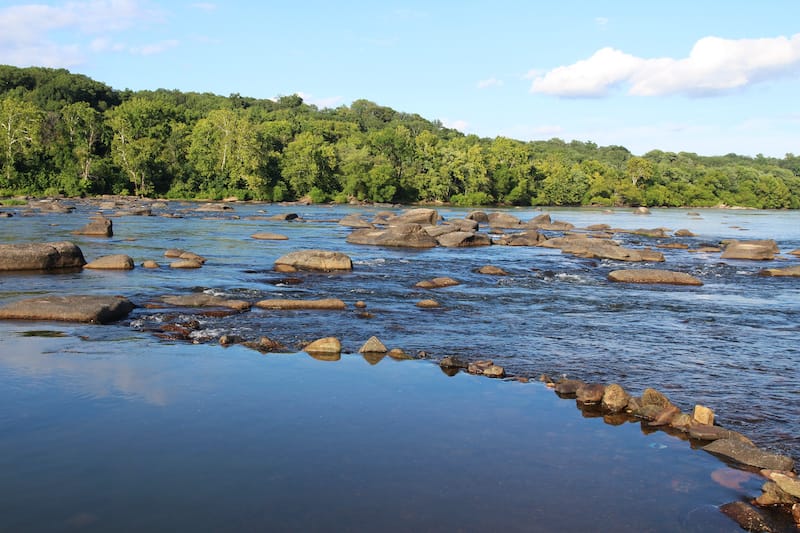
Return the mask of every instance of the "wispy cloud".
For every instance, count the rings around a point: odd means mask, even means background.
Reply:
[[[490,77],[490,78],[478,81],[476,85],[478,89],[485,89],[493,87],[500,87],[504,85],[504,81],[494,78],[496,77]]]
[[[180,44],[178,40],[171,39],[153,43],[147,44],[130,48],[130,52],[139,55],[152,55],[162,53],[168,50],[176,47]]]
[[[317,106],[319,108],[332,108],[342,103],[343,99],[341,96],[317,97],[311,94],[302,92],[295,93],[302,98],[305,103]]]
[[[609,23],[609,19],[606,17],[596,17],[594,20],[596,25],[602,28],[606,27]]]
[[[455,129],[464,133],[466,133],[469,128],[469,124],[467,121],[458,119],[455,120],[443,119],[441,121],[443,125],[447,128]]]
[[[691,96],[706,96],[722,93],[796,72],[800,69],[800,32],[790,37],[782,36],[773,38],[732,40],[708,36],[697,41],[687,58],[640,58],[612,48],[602,48],[587,59],[565,66],[560,66],[534,78],[530,92],[567,97],[602,97],[610,93],[612,89],[623,85],[628,86],[628,94],[642,96],[657,96],[673,94],[683,94]]]
[[[193,3],[190,7],[200,10],[210,12],[216,10],[218,6],[216,4],[208,2],[199,2],[197,3]]]

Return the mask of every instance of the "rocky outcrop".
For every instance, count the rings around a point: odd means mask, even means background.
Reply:
[[[654,269],[626,269],[613,271],[608,274],[608,280],[616,282],[650,284],[663,284],[684,285],[699,286],[703,285],[701,280],[686,273],[666,270]]]
[[[164,296],[160,299],[166,304],[178,307],[222,307],[242,311],[250,310],[250,303],[246,301],[233,299],[228,299],[218,296],[202,293],[196,293],[187,295],[172,295]]]
[[[342,310],[347,308],[345,302],[339,299],[307,299],[303,300],[289,299],[266,299],[258,302],[254,305],[263,309],[288,310]]]
[[[447,247],[468,247],[487,246],[491,244],[491,241],[487,234],[463,231],[456,231],[439,236],[436,240],[440,246]]]
[[[517,217],[508,213],[500,212],[492,212],[487,215],[488,223],[491,228],[502,229],[511,229],[523,226],[523,222]]]
[[[277,259],[275,262],[276,267],[280,265],[288,266],[298,270],[325,271],[348,271],[352,270],[352,260],[346,254],[339,252],[314,249],[291,252]]]
[[[130,270],[134,268],[134,261],[130,256],[123,254],[115,254],[98,258],[87,264],[83,267],[87,269],[110,270]]]
[[[743,241],[733,240],[726,243],[721,258],[726,259],[753,260],[772,260],[779,251],[778,247],[774,240],[759,240]]]
[[[373,245],[391,247],[430,248],[437,246],[437,241],[426,232],[421,225],[414,223],[396,225],[385,229],[357,229],[348,236],[346,241],[352,244]]]
[[[0,271],[37,270],[47,270],[79,268],[87,264],[79,247],[70,242],[64,241],[60,242],[20,244],[0,244]]]
[[[119,296],[107,296],[76,295],[72,296],[44,296],[22,300],[0,307],[0,319],[29,320],[46,320],[102,324],[115,321],[126,317],[135,306],[126,298]]]
[[[89,223],[72,233],[79,235],[82,235],[104,237],[113,237],[113,224],[111,220],[102,216],[92,217]]]

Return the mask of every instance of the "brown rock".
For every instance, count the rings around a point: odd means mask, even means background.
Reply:
[[[185,251],[181,251],[183,252],[177,257],[182,260],[193,261],[203,264],[206,262],[206,258],[200,255],[193,252]]]
[[[341,299],[307,299],[303,300],[287,299],[268,299],[257,302],[255,305],[260,308],[265,309],[288,310],[341,310],[346,309],[346,305]]]
[[[513,246],[537,246],[541,243],[547,240],[547,237],[535,230],[530,230],[512,235],[511,235],[508,241],[508,245]]]
[[[152,260],[146,260],[140,265],[144,268],[151,269],[156,269],[160,267],[160,266],[156,261]]]
[[[422,308],[436,308],[440,307],[440,305],[437,301],[430,299],[425,299],[418,302],[417,302],[416,306]]]
[[[625,269],[612,271],[607,275],[610,281],[630,283],[687,285],[699,286],[703,284],[702,281],[695,277],[685,273],[658,269]]]
[[[723,513],[736,522],[740,527],[746,531],[755,532],[773,532],[774,530],[769,524],[763,514],[756,508],[746,502],[738,501],[721,505],[720,509]]]
[[[504,276],[508,275],[508,273],[502,269],[498,267],[490,265],[486,265],[481,267],[477,270],[478,273],[487,275]]]
[[[755,446],[747,437],[737,432],[717,426],[702,424],[692,420],[688,429],[689,436],[694,439],[712,441],[723,439],[731,439],[738,440],[750,446]]]
[[[600,403],[603,399],[606,387],[602,384],[592,383],[593,384],[583,383],[576,391],[576,397],[577,401],[587,404],[593,404]]]
[[[399,224],[382,230],[376,229],[357,229],[348,236],[346,241],[352,244],[373,245],[391,247],[428,248],[436,247],[438,243],[431,235],[427,233],[421,225],[417,224]]]
[[[640,215],[647,215],[651,214],[651,211],[646,207],[641,206],[634,209],[633,214]]]
[[[705,446],[703,450],[713,454],[723,456],[743,464],[759,468],[791,471],[794,467],[794,461],[789,457],[776,454],[765,451],[736,439],[726,438],[716,440]]]
[[[629,394],[618,384],[611,384],[606,386],[602,398],[602,404],[603,408],[613,413],[619,412],[623,411],[626,407],[630,398]]]
[[[537,225],[538,229],[545,231],[562,231],[560,232],[568,231],[574,228],[574,225],[568,222],[562,221],[554,221],[551,223]]]
[[[487,234],[463,231],[455,231],[440,236],[436,239],[439,245],[450,248],[457,247],[469,247],[486,246],[491,245],[491,241]]]
[[[551,248],[560,248],[562,252],[580,257],[617,260],[621,261],[638,262],[646,261],[659,262],[664,262],[663,254],[656,252],[647,252],[626,248],[613,241],[606,239],[589,238],[585,236],[567,236],[549,239],[539,244],[539,246]]]
[[[189,260],[179,259],[181,260],[174,261],[170,263],[170,268],[181,269],[197,269],[202,267],[203,263],[193,260]]]
[[[732,240],[727,243],[720,258],[727,259],[754,260],[772,260],[779,251],[777,245],[774,240],[758,240],[744,241]]]
[[[692,423],[692,418],[690,414],[684,413],[679,413],[673,417],[669,424],[673,428],[686,432],[688,432],[690,427]]]
[[[482,375],[494,378],[501,378],[505,377],[505,373],[503,367],[496,365],[492,365],[487,368],[483,369]]]
[[[797,499],[780,488],[778,484],[772,481],[767,481],[762,487],[762,494],[753,501],[760,506],[766,506],[792,504],[797,503]]]
[[[761,270],[758,274],[762,276],[781,277],[800,277],[800,266],[791,266],[793,267],[781,268],[774,268]]]
[[[113,254],[115,255],[103,256],[85,265],[84,268],[89,269],[116,270],[130,270],[134,268],[134,262],[132,258],[124,254]]]
[[[246,311],[251,307],[249,302],[241,300],[223,298],[218,296],[202,293],[196,293],[187,295],[169,295],[161,297],[161,301],[171,306],[180,307],[222,307],[232,309],[239,311]]]
[[[414,358],[405,352],[400,348],[393,348],[386,354],[390,357],[397,360],[410,360]]]
[[[25,299],[0,307],[0,319],[25,320],[48,320],[74,322],[97,323],[103,324],[121,319],[127,316],[135,306],[128,299],[118,296],[103,296],[78,295],[74,296],[47,296]]]
[[[469,220],[473,220],[479,223],[488,223],[489,221],[488,215],[482,211],[472,211],[464,217]]]
[[[106,237],[113,237],[113,224],[111,220],[102,216],[93,217],[90,223],[72,233],[82,235]]]
[[[581,380],[573,379],[563,379],[556,383],[554,389],[556,393],[567,396],[576,394],[578,389],[585,383]]]
[[[444,368],[459,368],[466,369],[469,365],[461,360],[455,356],[450,355],[445,357],[440,361],[439,365]]]
[[[649,425],[652,426],[661,426],[670,425],[673,419],[681,413],[680,409],[674,405],[669,405],[658,412],[653,418]]]
[[[373,336],[365,342],[359,350],[359,353],[379,353],[384,354],[388,351],[385,345],[384,345],[377,337]]]
[[[693,420],[700,424],[710,425],[713,426],[714,424],[714,411],[707,407],[698,404],[694,406],[692,417]]]
[[[71,242],[63,241],[61,242],[18,244],[0,244],[0,271],[43,270],[49,270],[77,268],[84,266],[86,262],[80,248]]]
[[[164,256],[168,258],[179,258],[184,252],[185,254],[185,250],[179,249],[168,249],[164,252]]]
[[[679,237],[694,237],[695,235],[694,233],[687,229],[680,229],[674,232],[674,236]]]
[[[785,474],[776,472],[770,474],[770,479],[776,483],[780,488],[782,490],[788,494],[796,498],[800,498],[800,482],[797,478],[789,476]]]
[[[642,405],[645,406],[652,405],[661,408],[665,408],[672,405],[668,398],[663,394],[656,390],[651,388],[646,388],[643,392],[641,399],[642,401]]]
[[[361,309],[366,308],[367,306],[367,305],[364,301],[360,301],[360,300],[355,302],[354,307]]]
[[[447,277],[438,277],[430,280],[424,280],[419,282],[415,284],[415,287],[420,288],[428,289],[441,288],[451,286],[455,286],[461,284],[457,280]]]
[[[347,271],[352,270],[352,260],[345,254],[337,252],[313,249],[291,252],[281,257],[275,261],[275,265],[287,265],[300,270],[329,271]]]
[[[499,228],[503,229],[510,228],[517,228],[523,225],[522,221],[517,217],[508,213],[500,212],[493,212],[488,214],[488,223],[491,228]]]
[[[258,240],[288,240],[287,236],[281,234],[265,232],[260,233],[251,234],[251,238]]]
[[[314,341],[305,346],[304,351],[310,354],[340,354],[341,350],[341,344],[338,338],[332,337],[326,337]]]
[[[353,228],[374,228],[373,224],[363,219],[360,215],[356,214],[350,214],[339,220],[338,223],[340,225]]]
[[[406,210],[399,215],[390,217],[387,220],[387,224],[392,226],[406,224],[435,225],[439,219],[438,211],[428,208],[416,208],[412,209]]]

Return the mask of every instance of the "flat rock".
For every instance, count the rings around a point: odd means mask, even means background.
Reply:
[[[736,439],[725,438],[716,440],[704,447],[703,450],[716,455],[726,457],[742,464],[764,469],[791,471],[794,467],[794,462],[792,458],[765,451]]]
[[[223,307],[241,311],[250,310],[250,303],[246,301],[233,299],[228,299],[218,296],[202,293],[196,293],[187,295],[174,295],[162,296],[161,300],[166,304],[178,307]]]
[[[90,323],[106,323],[115,321],[126,317],[135,306],[125,297],[113,296],[73,295],[75,296],[47,296],[25,299],[0,307],[0,319],[45,320]]]
[[[794,477],[791,477],[785,474],[777,472],[772,472],[769,477],[773,481],[779,486],[779,488],[788,494],[796,498],[800,498],[800,480]]]
[[[291,252],[281,257],[275,261],[275,265],[287,265],[299,270],[326,271],[348,271],[352,270],[352,261],[349,256],[340,252],[313,249]]]
[[[115,254],[113,255],[105,256],[98,258],[83,267],[87,269],[112,270],[130,270],[134,268],[134,261],[130,256],[123,254]]]
[[[727,259],[754,260],[772,260],[779,251],[777,245],[774,240],[756,240],[746,241],[732,240],[727,243],[720,258]]]
[[[629,283],[656,284],[662,284],[685,285],[698,286],[703,285],[701,280],[693,276],[686,273],[659,269],[625,269],[612,271],[608,275],[608,279],[611,281]]]
[[[79,247],[68,241],[60,242],[16,244],[0,244],[0,271],[39,270],[51,270],[83,267],[87,263]]]
[[[357,214],[351,214],[344,217],[338,221],[338,224],[344,226],[354,228],[374,228],[374,225]]]
[[[491,228],[507,229],[523,227],[523,222],[517,217],[508,213],[500,212],[492,212],[487,215],[488,223]]]
[[[658,252],[647,252],[626,248],[611,240],[607,239],[589,238],[585,236],[566,236],[543,241],[539,246],[551,248],[559,248],[564,253],[586,258],[608,259],[631,262],[641,262],[645,261],[664,262],[664,256]]]
[[[420,224],[412,223],[394,225],[386,229],[355,229],[346,239],[347,242],[353,244],[371,245],[391,247],[426,248],[436,247],[438,244],[435,238],[430,235]]]
[[[600,403],[603,398],[605,390],[605,385],[597,383],[585,383],[576,389],[576,398],[580,403],[593,404]]]
[[[290,310],[342,310],[347,308],[345,302],[339,299],[306,299],[302,300],[294,299],[268,299],[257,302],[255,305],[260,308],[265,309]]]
[[[759,272],[759,275],[763,276],[774,277],[800,277],[800,266],[791,266],[793,267],[764,269]]]
[[[258,240],[288,240],[287,236],[281,234],[265,232],[251,234],[251,238]]]

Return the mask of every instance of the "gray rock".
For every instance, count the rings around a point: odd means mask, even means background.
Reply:
[[[353,244],[374,245],[392,247],[427,248],[431,248],[437,246],[437,241],[426,232],[421,225],[412,223],[393,226],[383,230],[357,229],[348,236],[346,242]]]
[[[487,246],[491,244],[491,241],[487,234],[462,231],[458,231],[445,234],[437,238],[438,244],[445,247],[468,247]]]
[[[187,295],[174,295],[162,296],[161,301],[167,304],[178,307],[223,307],[243,311],[250,309],[250,303],[242,300],[228,299],[204,293],[196,293]]]
[[[113,224],[111,220],[102,216],[95,217],[85,226],[74,232],[74,234],[91,236],[112,237],[113,235]]]
[[[502,212],[493,212],[488,214],[488,223],[491,228],[498,228],[503,229],[518,228],[523,225],[522,221],[516,216]]]
[[[475,221],[479,223],[488,223],[489,219],[488,215],[482,211],[472,211],[465,216],[465,219]]]
[[[47,296],[25,299],[0,307],[0,319],[41,320],[93,323],[106,323],[125,318],[135,306],[128,299],[118,296],[106,296],[76,295],[74,296]]]
[[[779,251],[777,246],[774,240],[759,240],[743,241],[733,240],[727,242],[723,252],[720,258],[727,259],[754,260],[772,260]]]
[[[19,244],[0,244],[0,271],[35,270],[51,270],[83,267],[86,263],[80,248],[71,242],[64,241],[60,242]]]
[[[436,225],[439,219],[439,214],[435,209],[425,208],[408,209],[399,215],[390,217],[385,221],[392,226],[407,224]]]
[[[388,352],[388,349],[377,337],[373,336],[365,342],[359,350],[359,353],[379,353],[384,354]]]
[[[287,265],[299,270],[328,271],[348,271],[352,270],[352,260],[346,254],[339,252],[314,249],[291,252],[275,260],[275,265]]]
[[[746,465],[752,466],[763,469],[790,471],[794,468],[794,462],[792,458],[786,456],[770,453],[736,439],[725,438],[716,440],[704,447],[703,450],[713,454],[725,457]]]

